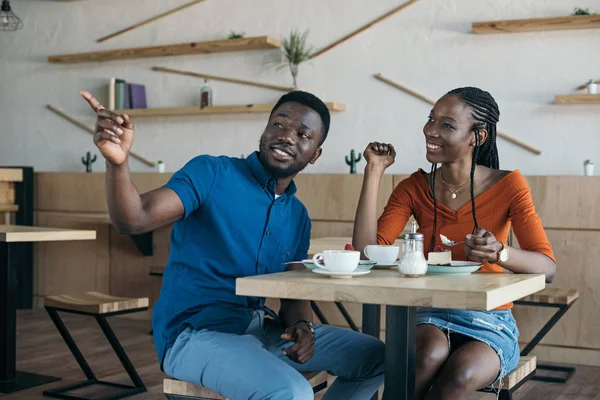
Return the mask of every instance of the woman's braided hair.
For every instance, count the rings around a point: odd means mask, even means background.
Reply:
[[[474,189],[474,175],[477,164],[481,165],[494,169],[499,169],[499,159],[496,141],[497,134],[496,125],[498,123],[500,114],[498,105],[489,92],[473,87],[464,87],[452,90],[447,94],[456,96],[459,98],[472,109],[472,116],[475,122],[471,128],[471,130],[475,135],[476,142],[473,153],[470,177],[471,201],[474,224],[474,230],[479,228],[476,215]],[[437,200],[435,194],[435,184],[437,168],[437,164],[432,164],[430,178],[431,193],[434,201],[434,221],[430,247],[430,251],[434,251],[437,234]],[[487,138],[482,145],[478,132],[485,129],[488,133]]]

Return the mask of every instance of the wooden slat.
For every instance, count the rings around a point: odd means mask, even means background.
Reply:
[[[14,168],[0,168],[0,182],[22,182],[23,180],[23,173],[22,169]]]
[[[548,18],[512,20],[499,21],[477,22],[472,23],[472,29],[474,33],[481,34],[511,33],[522,32],[563,30],[588,29],[600,28],[600,15],[587,15],[583,16],[567,16]]]
[[[15,204],[0,204],[0,212],[16,212],[19,210],[19,206]]]
[[[33,226],[5,225],[0,225],[0,242],[33,242],[56,241],[85,240],[92,240],[96,238],[96,232],[92,230],[75,230],[52,228],[48,228]]]
[[[432,105],[436,103],[433,100],[399,83],[387,78],[380,74],[375,74],[374,77],[379,80],[389,85],[405,92],[423,101]],[[502,132],[497,132],[498,136],[531,152],[540,156],[541,152],[540,150],[529,145],[522,141]]]
[[[149,302],[149,298],[137,298],[117,297],[98,292],[93,291],[84,293],[72,295],[47,296],[45,300],[45,306],[59,308],[69,310],[102,314],[121,311],[126,311],[141,308],[148,307]]]
[[[600,94],[573,94],[571,95],[559,95],[555,96],[554,103],[557,104],[600,104]]]
[[[492,386],[497,389],[500,387],[503,389],[510,389],[514,387],[518,384],[532,372],[536,369],[536,365],[537,361],[536,356],[525,356],[520,358],[518,366],[512,371],[504,377],[501,386],[499,382]]]
[[[93,135],[96,133],[94,129],[79,121],[52,105],[48,104],[46,107],[57,115],[68,121],[83,130]],[[137,159],[147,165],[151,167],[155,167],[156,163],[138,154],[131,149],[128,154],[133,158]]]
[[[579,298],[579,289],[557,288],[547,288],[543,290],[519,300],[544,304],[570,304]]]
[[[86,62],[93,62],[128,59],[139,58],[173,56],[195,54],[203,54],[253,50],[270,49],[278,49],[282,43],[278,40],[268,36],[257,37],[187,43],[138,48],[132,48],[92,52],[52,56],[48,57],[48,62],[68,64]]]
[[[490,310],[543,289],[545,285],[545,279],[543,275],[491,273],[480,273],[453,276],[439,275],[430,275],[419,278],[405,278],[395,270],[372,270],[370,274],[352,279],[333,279],[315,274],[307,269],[236,279],[236,295],[323,301],[342,301],[371,304],[482,310]]]
[[[263,88],[287,92],[295,90],[293,87],[284,87],[276,85],[261,83],[259,82],[249,81],[233,78],[219,76],[189,71],[180,70],[162,67],[155,66],[151,68],[154,71],[164,72],[193,77],[227,82],[250,86]]]
[[[410,0],[405,3],[388,12],[356,30],[338,40],[322,49],[311,55],[311,58],[315,58],[321,55],[343,43],[362,32],[370,28],[395,14],[403,10],[409,6],[416,3],[419,0]]]
[[[98,39],[97,38],[97,42],[102,42],[114,37],[118,36],[127,32],[138,28],[142,26],[175,13],[191,6],[205,1],[206,0],[195,0],[190,2],[150,18],[118,31]]]
[[[163,388],[164,394],[170,394],[182,396],[199,397],[213,400],[228,400],[228,399],[205,387],[187,382],[166,378],[163,382]],[[327,374],[324,370],[320,372],[315,372],[301,373],[313,388],[327,381]]]
[[[231,105],[204,107],[205,108],[195,107],[180,107],[158,108],[135,109],[115,110],[116,113],[126,113],[131,117],[138,117],[173,116],[196,115],[209,115],[232,114],[270,113],[276,104],[248,104],[246,105]],[[346,105],[341,103],[331,102],[327,102],[326,105],[330,111],[346,111]]]

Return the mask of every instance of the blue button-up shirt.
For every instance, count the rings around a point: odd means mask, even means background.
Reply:
[[[160,297],[153,310],[154,339],[161,365],[166,351],[174,342],[180,332],[188,326],[196,330],[207,329],[229,333],[244,334],[251,321],[254,309],[264,309],[264,298],[235,296],[235,278],[285,271],[284,262],[306,259],[309,247],[311,224],[306,208],[295,196],[296,187],[293,181],[283,195],[275,199],[275,181],[260,162],[258,154],[254,153],[246,159],[205,156],[196,157],[175,173],[166,185],[177,193],[185,208],[185,216],[175,223],[171,232],[169,261],[165,269]]]

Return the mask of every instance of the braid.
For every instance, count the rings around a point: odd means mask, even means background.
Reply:
[[[472,214],[476,231],[479,227],[476,215],[474,187],[474,176],[477,164],[482,165],[492,169],[499,169],[499,158],[496,141],[497,133],[496,126],[499,120],[500,113],[498,105],[490,93],[474,87],[465,87],[452,90],[448,94],[457,96],[466,104],[471,107],[474,123],[471,129],[474,132],[476,141],[473,153],[470,177]],[[485,129],[488,133],[487,139],[482,144],[480,140],[479,132]]]
[[[479,135],[476,134],[476,144],[474,149],[471,168],[470,177],[471,200],[472,208],[472,214],[474,222],[474,231],[478,229],[479,227],[477,220],[476,213],[475,205],[474,184],[474,176],[476,168],[476,161],[480,151],[480,146]]]
[[[434,214],[433,229],[431,237],[430,248],[430,252],[433,252],[435,248],[436,235],[437,227],[437,200],[435,194],[435,184],[437,169],[437,163],[433,163],[431,167],[430,180],[430,188],[434,203]]]
[[[475,160],[476,164],[483,165],[489,168],[495,169],[499,169],[499,157],[496,142],[497,133],[496,126],[499,120],[500,112],[497,104],[493,97],[487,92],[477,88],[471,87],[465,87],[452,90],[449,94],[458,96],[462,101],[471,107],[472,111],[472,116],[475,121],[472,129],[476,134],[483,129],[487,130],[488,134],[488,138],[481,146],[478,152],[478,156]]]

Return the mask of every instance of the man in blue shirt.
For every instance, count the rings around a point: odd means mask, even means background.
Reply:
[[[139,234],[173,223],[170,254],[159,299],[153,310],[154,337],[161,368],[174,378],[202,385],[230,399],[249,399],[304,400],[313,398],[312,389],[300,373],[325,370],[338,377],[325,395],[325,400],[368,400],[384,382],[384,345],[378,339],[345,329],[324,325],[313,326],[309,301],[282,300],[278,316],[264,305],[264,298],[235,296],[235,278],[285,271],[286,262],[305,259],[309,248],[311,225],[306,208],[295,196],[296,189],[293,179],[300,171],[317,160],[329,130],[330,114],[323,101],[306,92],[295,91],[284,95],[273,109],[260,142],[259,151],[244,159],[226,157],[198,156],[173,175],[164,187],[139,195],[131,180],[127,157],[134,137],[133,123],[127,114],[119,115],[107,110],[87,92],[81,93],[97,114],[95,143],[106,160],[106,180],[107,200],[111,221],[120,233]],[[292,264],[287,269],[305,268],[300,264]]]

